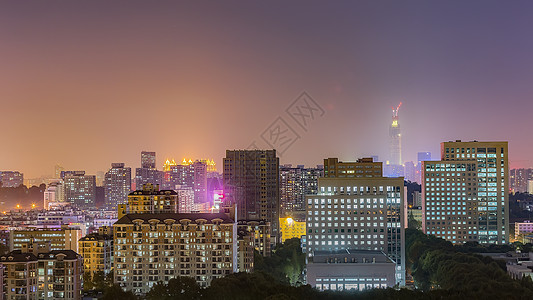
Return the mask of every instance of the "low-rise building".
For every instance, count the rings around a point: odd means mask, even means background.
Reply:
[[[23,229],[14,230],[10,232],[9,242],[10,250],[21,250],[24,243],[41,243],[49,241],[51,244],[51,250],[72,250],[78,253],[78,241],[82,234],[82,230],[78,228],[70,228],[67,226],[63,226],[56,228],[41,228],[31,227]]]
[[[377,288],[384,288],[393,287],[396,283],[396,264],[381,251],[369,250],[344,250],[329,252],[315,251],[314,255],[307,264],[307,283],[320,290],[361,290]]]
[[[533,233],[533,223],[532,223],[529,221],[526,221],[522,222],[516,222],[515,225],[515,238],[522,234],[528,234]]]
[[[306,222],[297,220],[291,217],[284,218],[280,218],[280,223],[279,221],[280,226],[281,238],[282,243],[289,239],[294,238],[300,238],[306,234]]]

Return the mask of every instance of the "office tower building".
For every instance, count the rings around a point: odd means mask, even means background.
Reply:
[[[207,197],[207,178],[208,168],[213,166],[206,165],[209,160],[199,161],[201,160],[191,161],[184,160],[179,166],[174,160],[167,160],[164,166],[163,174],[163,188],[176,190],[176,186],[193,188],[194,194],[194,199],[195,203],[200,203],[211,202]]]
[[[105,173],[104,185],[105,195],[105,206],[111,209],[115,210],[118,204],[126,204],[128,196],[131,190],[131,168],[124,166],[124,163],[112,163],[112,167],[109,171]]]
[[[96,186],[104,186],[105,176],[106,173],[102,171],[97,171],[96,174]]]
[[[109,274],[112,269],[113,263],[113,236],[104,234],[94,233],[87,235],[79,240],[79,253],[83,258],[83,265],[84,271],[93,274],[97,272],[101,272],[105,275]]]
[[[136,168],[135,173],[135,188],[138,190],[142,188],[144,184],[148,184],[159,185],[161,188],[163,185],[163,172],[156,169],[156,163],[155,152],[150,152],[142,151],[141,154],[141,168]]]
[[[163,172],[155,169],[140,168],[136,168],[135,183],[136,181],[136,189],[140,189],[143,185],[148,184],[152,184],[162,186],[163,180]]]
[[[213,214],[187,214],[165,213],[147,214],[129,214],[123,217],[113,225],[115,251],[114,256],[115,261],[114,282],[124,289],[139,295],[145,295],[155,283],[160,282],[167,283],[170,279],[179,276],[189,276],[194,278],[200,286],[205,287],[209,285],[213,279],[222,277],[237,271],[237,229],[234,216],[223,213]]]
[[[177,186],[175,191],[178,195],[178,212],[181,213],[190,213],[194,211],[195,204],[194,197],[194,192],[193,188],[186,186]]]
[[[65,169],[65,168],[58,164],[56,164],[54,168],[54,178],[57,179],[62,178],[61,174]]]
[[[508,194],[508,142],[463,142],[459,141],[441,143],[441,161],[423,161],[422,191],[423,195],[423,214],[424,218],[423,227],[424,232],[440,237],[455,243],[462,243],[468,241],[474,241],[484,244],[504,244],[508,242],[509,227]]]
[[[82,300],[82,292],[83,270],[82,257],[72,250],[51,250],[46,244],[37,246],[30,242],[26,244],[23,250],[16,250],[0,256],[0,263],[4,265],[6,269],[5,275],[6,291],[6,295],[7,299],[57,299]]]
[[[411,161],[404,163],[404,176],[406,181],[416,182],[417,179],[416,174],[416,168],[413,162]]]
[[[76,171],[72,173],[65,173],[64,179],[65,193],[65,200],[75,206],[79,208],[85,208],[94,207],[96,198],[96,179],[94,175],[85,175],[84,171]]]
[[[207,196],[207,163],[199,161],[195,161],[191,166],[193,170],[194,177],[194,183],[195,203],[204,203],[208,201]]]
[[[361,158],[354,162],[342,162],[338,161],[338,158],[329,158],[324,160],[324,177],[331,178],[358,178],[383,177],[382,163],[373,161],[373,158]]]
[[[71,228],[67,226],[62,226],[59,228],[38,228],[30,227],[22,230],[20,229],[10,231],[9,238],[10,251],[23,249],[25,243],[30,242],[37,244],[50,243],[51,250],[72,250],[78,253],[78,240],[83,236],[81,228]]]
[[[532,179],[533,179],[533,169],[527,168],[520,168],[518,169],[514,169],[510,170],[509,182],[511,190],[511,192],[515,193],[520,192],[518,193],[523,193],[528,192],[528,181]]]
[[[154,152],[142,151],[141,154],[141,168],[151,169],[155,169],[156,167],[156,153]]]
[[[17,187],[21,185],[23,185],[24,180],[23,178],[23,174],[17,171],[0,171],[0,179],[1,187],[8,187],[12,188]]]
[[[159,190],[159,186],[150,184],[144,184],[142,190],[132,191],[128,196],[128,202],[127,213],[150,213],[154,214],[161,213],[177,213],[178,209],[177,205],[178,201],[177,193],[172,190]]]
[[[237,205],[238,216],[237,220],[264,220],[271,223],[271,241],[274,245],[278,240],[279,226],[279,159],[276,155],[276,150],[227,150],[224,160],[224,192],[229,203]]]
[[[401,144],[401,134],[400,125],[398,121],[398,113],[402,103],[400,103],[396,109],[393,108],[392,122],[389,128],[389,164],[394,165],[402,165]]]
[[[62,206],[66,203],[65,200],[64,187],[63,180],[57,178],[56,181],[50,183],[44,192],[43,197],[43,208],[46,210]]]
[[[81,175],[85,175],[85,171],[68,171],[62,170],[60,174],[60,178],[64,180],[66,176],[71,176],[76,175],[80,176]]]
[[[305,195],[316,194],[318,191],[318,178],[323,176],[324,168],[306,168],[302,165],[298,165],[295,169],[290,165],[285,165],[280,167],[280,210],[280,217],[296,217],[300,216],[305,217]]]
[[[308,268],[314,268],[313,259],[316,253],[323,255],[324,251],[334,253],[341,251],[363,250],[382,251],[396,264],[396,284],[405,285],[405,279],[404,200],[404,183],[403,178],[370,177],[372,178],[319,178],[319,194],[307,196],[307,254],[309,262]]]

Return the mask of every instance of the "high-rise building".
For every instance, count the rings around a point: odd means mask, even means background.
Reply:
[[[431,156],[431,152],[418,152],[417,155],[417,164],[420,165],[421,165],[421,162],[426,161],[430,161],[432,160]]]
[[[105,179],[105,175],[106,173],[102,171],[97,171],[96,174],[96,186],[103,186],[104,184]]]
[[[276,155],[276,150],[227,150],[224,160],[224,192],[229,203],[237,205],[238,216],[238,220],[263,220],[270,222],[272,231],[271,236],[273,245],[278,241],[279,223],[279,159]]]
[[[290,165],[284,165],[280,167],[280,179],[279,183],[280,187],[280,217],[294,217],[298,215],[305,216],[305,195],[317,194],[318,190],[318,178],[323,176],[324,171],[323,168],[306,168],[302,165],[298,165],[295,169]]]
[[[398,115],[399,109],[402,103],[400,103],[396,109],[393,108],[392,122],[389,128],[389,164],[394,165],[402,165],[401,142],[401,132]]]
[[[404,173],[405,173],[403,165],[387,164],[386,164],[383,169],[383,175],[387,177],[393,177],[395,178],[400,177],[404,177]]]
[[[79,253],[83,258],[84,272],[96,273],[97,272],[102,272],[106,275],[110,273],[113,265],[113,236],[102,234],[94,233],[85,236],[79,240]]]
[[[36,246],[31,242],[26,244],[23,250],[14,250],[4,255],[0,256],[0,263],[6,267],[5,278],[7,299],[57,299],[82,300],[83,262],[82,257],[72,250],[50,250],[49,246],[40,247],[41,245]]]
[[[533,179],[533,169],[529,168],[520,168],[518,169],[511,169],[510,172],[509,182],[511,190],[511,192],[516,193],[516,192],[523,193],[528,192],[528,181],[532,179]]]
[[[57,206],[65,203],[64,186],[63,180],[58,179],[55,181],[50,183],[46,190],[44,191],[43,198],[43,209],[47,210]]]
[[[508,187],[508,142],[464,142],[458,141],[441,143],[441,161],[423,161],[422,191],[423,195],[423,229],[425,233],[434,235],[456,243],[462,243],[468,241],[476,241],[483,244],[504,244],[508,242],[509,228]]]
[[[307,254],[309,263],[312,264],[315,253],[332,252],[347,250],[373,250],[383,251],[396,265],[396,284],[405,285],[405,279],[404,200],[404,183],[403,178],[370,177],[372,178],[319,178],[319,194],[307,196]]]
[[[157,213],[155,214],[128,214],[117,221],[113,226],[115,251],[114,256],[115,261],[114,282],[124,289],[140,295],[146,294],[155,283],[160,282],[167,283],[170,279],[179,276],[191,276],[203,287],[208,286],[213,279],[237,272],[237,227],[233,216],[224,213],[210,214],[191,214]]]
[[[151,169],[155,169],[156,167],[156,153],[154,152],[142,151],[141,154],[141,168]]]
[[[141,154],[141,168],[136,168],[135,173],[135,189],[139,190],[146,184],[159,185],[161,188],[163,185],[163,172],[156,169],[156,163],[155,152],[150,152],[142,151]]]
[[[209,201],[207,197],[207,180],[208,166],[206,162],[210,160],[183,161],[179,166],[174,160],[167,160],[164,166],[163,173],[163,183],[162,187],[165,189],[171,189],[175,190],[177,186],[184,187],[189,187],[193,189],[194,193],[194,199],[195,203],[204,203]]]
[[[131,190],[131,168],[124,166],[124,163],[112,163],[112,167],[109,171],[105,173],[104,185],[105,195],[105,206],[112,209],[116,209],[118,204],[123,204],[127,202],[128,195]]]
[[[84,171],[76,171],[73,173],[66,173],[64,177],[65,191],[65,200],[75,206],[79,208],[85,208],[94,207],[96,198],[96,177],[93,175],[85,175]]]
[[[416,172],[416,168],[413,162],[411,161],[407,161],[409,162],[405,162],[404,167],[404,176],[406,181],[417,182]]]
[[[237,225],[238,231],[251,237],[251,241],[255,250],[259,252],[262,256],[266,257],[271,255],[271,238],[270,236],[271,228],[270,222],[265,221],[249,220],[238,220]]]
[[[128,196],[128,201],[127,212],[130,213],[177,213],[178,209],[177,205],[178,201],[177,193],[173,190],[159,190],[159,186],[150,184],[146,184],[142,186],[142,190],[138,190],[131,192]]]
[[[62,178],[61,174],[65,169],[65,168],[58,164],[56,164],[54,168],[54,177],[55,179]]]
[[[194,211],[195,207],[194,195],[194,191],[193,188],[186,186],[177,186],[175,190],[177,192],[178,196],[178,212],[181,213],[190,213]]]
[[[324,160],[324,177],[331,178],[358,178],[381,177],[383,176],[383,171],[382,162],[377,162],[373,161],[373,158],[361,158],[354,162],[344,162],[338,161],[338,158],[329,158]]]
[[[17,171],[0,171],[0,179],[1,187],[17,187],[23,184],[24,181],[23,174]]]

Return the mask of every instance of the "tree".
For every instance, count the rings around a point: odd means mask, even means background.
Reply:
[[[181,299],[188,300],[200,299],[201,293],[201,289],[194,278],[185,276],[178,276],[178,277],[170,279],[167,284],[162,283],[164,282],[159,282],[153,286],[146,296],[146,300],[177,300]]]
[[[300,239],[296,238],[292,238],[281,244],[279,244],[273,249],[271,257],[263,257],[257,252],[254,253],[254,270],[268,274],[279,281],[287,283],[291,285],[301,285],[303,282],[303,272],[305,265],[305,254],[303,254],[300,244]]]
[[[137,297],[130,291],[124,291],[119,285],[115,284],[105,290],[102,300],[119,300],[117,299],[124,300],[137,300]]]

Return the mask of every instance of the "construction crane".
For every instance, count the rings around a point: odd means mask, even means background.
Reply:
[[[393,106],[392,109],[393,113],[393,117],[398,117],[398,112],[402,104],[402,102],[400,102],[396,109]]]

